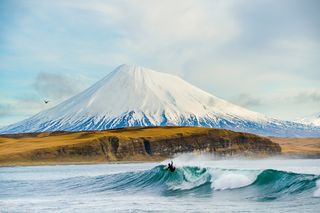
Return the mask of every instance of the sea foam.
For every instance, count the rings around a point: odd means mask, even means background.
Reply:
[[[316,185],[317,189],[314,191],[313,196],[316,197],[320,197],[320,181],[319,179],[316,183]]]

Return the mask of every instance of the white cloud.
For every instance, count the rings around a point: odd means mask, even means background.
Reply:
[[[119,60],[127,60],[130,62],[143,64],[143,65],[170,72],[175,71],[181,74],[183,66],[191,59],[198,56],[207,54],[208,49],[208,45],[215,48],[223,45],[231,40],[239,34],[239,28],[232,12],[233,1],[198,1],[187,1],[94,1],[89,4],[77,1],[61,3],[71,9],[91,14],[93,25],[98,24],[110,31],[114,31],[119,36],[115,40],[117,48],[110,55],[107,51],[103,54],[107,58],[115,54]]]
[[[222,98],[235,101],[235,97],[246,93],[252,99],[262,100],[258,106],[251,105],[252,109],[273,116],[287,119],[295,116],[298,112],[310,114],[318,110],[315,105],[298,103],[293,105],[287,102],[274,102],[273,100],[289,98],[306,90],[311,91],[318,89],[320,76],[319,67],[319,37],[313,36],[318,32],[316,22],[317,12],[314,8],[320,4],[303,3],[303,11],[297,1],[280,1],[192,0],[132,0],[84,1],[80,0],[60,1],[43,1],[36,0],[25,2],[14,25],[0,36],[6,38],[5,48],[16,54],[3,54],[0,59],[4,63],[0,64],[0,71],[15,69],[31,73],[40,72],[44,70],[54,73],[82,74],[98,80],[120,64],[125,63],[138,64],[161,71],[177,74],[194,84]],[[305,8],[313,8],[316,13],[307,13]]]
[[[71,76],[67,74],[57,74],[45,72],[40,72],[36,77],[30,88],[33,90],[26,91],[22,94],[20,94],[15,97],[7,97],[2,95],[1,99],[0,110],[0,125],[7,125],[14,122],[24,119],[37,113],[43,110],[50,108],[75,95],[87,88],[92,82],[89,78],[80,74],[75,74]],[[45,105],[44,100],[49,100],[49,103]]]

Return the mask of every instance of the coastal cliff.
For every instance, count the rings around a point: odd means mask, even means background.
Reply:
[[[260,157],[281,154],[281,147],[267,138],[247,133],[242,133],[221,129],[190,127],[145,127],[143,128],[130,128],[100,131],[80,132],[62,132],[40,133],[28,133],[22,134],[0,135],[0,165],[27,165],[50,164],[75,163],[115,162],[122,161],[153,161],[162,160],[179,153],[192,152],[208,152],[223,156],[240,155]]]

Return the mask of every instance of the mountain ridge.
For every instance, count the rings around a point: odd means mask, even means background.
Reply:
[[[320,128],[320,113],[316,113],[310,116],[306,117],[303,118],[298,120],[298,122],[309,125],[319,126]]]
[[[308,137],[320,136],[320,128],[287,121],[283,121],[268,117],[260,113],[254,112],[228,102],[222,99],[208,93],[198,88],[178,77],[166,73],[162,73],[135,65],[129,65],[125,64],[120,66],[89,88],[67,100],[49,109],[39,113],[25,120],[9,126],[0,129],[0,133],[22,133],[26,132],[67,131],[101,130],[136,126],[197,126],[221,128],[270,136],[299,136]]]

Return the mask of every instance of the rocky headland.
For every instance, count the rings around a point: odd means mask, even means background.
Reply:
[[[281,147],[267,138],[247,133],[242,133],[221,129],[190,127],[143,127],[141,128],[130,128],[100,131],[80,132],[64,132],[28,133],[20,134],[0,135],[0,165],[4,166],[15,165],[34,165],[49,164],[82,163],[144,161],[157,161],[165,159],[179,153],[196,152],[213,153],[220,156],[242,155],[260,157],[276,155],[281,154]]]

